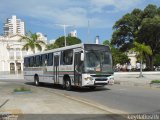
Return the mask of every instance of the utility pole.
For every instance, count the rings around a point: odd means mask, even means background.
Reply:
[[[73,25],[60,24],[55,24],[62,27],[63,27],[64,31],[64,35],[65,47],[67,45],[66,38],[66,28],[68,27],[75,26]]]
[[[90,28],[89,19],[88,21],[88,36],[87,34],[88,38],[87,36],[88,42],[89,44],[90,42]]]

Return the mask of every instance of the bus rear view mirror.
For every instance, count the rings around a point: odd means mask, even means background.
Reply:
[[[81,61],[84,61],[84,53],[81,53]]]

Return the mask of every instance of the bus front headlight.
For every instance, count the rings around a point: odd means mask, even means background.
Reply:
[[[93,78],[91,77],[87,77],[83,79],[87,80],[93,80]]]

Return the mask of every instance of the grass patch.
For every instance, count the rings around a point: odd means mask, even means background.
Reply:
[[[14,92],[28,92],[26,91],[31,92],[31,90],[30,89],[23,86],[22,87],[16,88],[15,87]]]
[[[156,83],[160,83],[160,80],[153,80],[152,79],[151,84]]]

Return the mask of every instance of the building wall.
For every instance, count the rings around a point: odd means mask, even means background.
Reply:
[[[31,50],[25,51],[22,50],[22,48],[25,43],[26,42],[21,42],[19,41],[20,37],[19,35],[15,35],[17,36],[7,37],[0,36],[0,70],[1,74],[3,72],[15,73],[18,72],[16,73],[23,71],[23,57],[26,55],[33,54],[33,52]],[[43,51],[45,48],[45,46],[43,46]],[[36,52],[39,52],[37,49]]]
[[[77,37],[77,31],[75,30],[73,31],[72,31],[67,35],[73,37]]]
[[[20,20],[22,19],[17,19],[17,18],[14,14],[11,19],[8,18],[6,22],[6,24],[5,22],[3,29],[4,27],[4,34],[5,36],[9,36],[10,34],[10,36],[18,34],[23,35],[25,35],[25,31],[24,22]]]
[[[130,59],[130,63],[132,68],[136,68],[136,61],[137,63],[136,53],[135,52],[131,52],[131,51],[127,53],[128,58]]]

